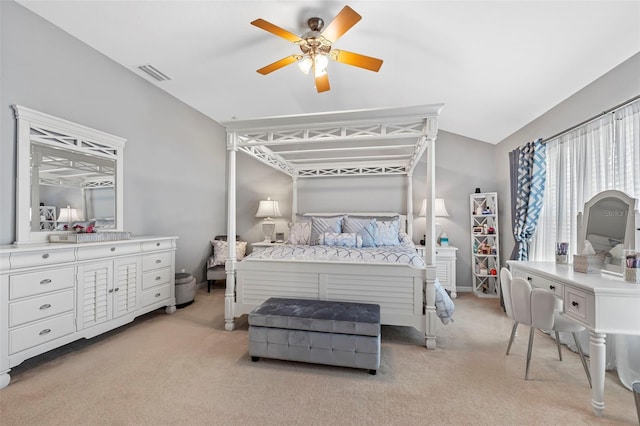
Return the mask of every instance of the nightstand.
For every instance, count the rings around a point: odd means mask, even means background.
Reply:
[[[255,243],[251,243],[252,252],[256,252],[264,249],[264,248],[282,245],[285,243],[283,242],[257,242]]]
[[[436,246],[436,269],[437,277],[443,287],[451,292],[451,298],[457,298],[456,283],[456,264],[457,256],[456,258],[457,247],[449,246],[444,247]],[[425,252],[425,246],[417,245],[416,250],[420,256],[424,256]]]

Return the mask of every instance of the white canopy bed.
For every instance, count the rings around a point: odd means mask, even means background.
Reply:
[[[270,297],[296,297],[376,303],[381,306],[381,322],[388,325],[411,326],[424,333],[426,348],[436,348],[436,327],[439,320],[436,311],[436,297],[441,295],[436,276],[434,244],[427,245],[423,259],[403,264],[382,262],[375,259],[367,263],[349,258],[350,254],[314,257],[294,251],[277,259],[266,259],[262,250],[260,256],[250,256],[238,263],[233,239],[236,234],[236,152],[243,152],[292,177],[292,221],[299,219],[297,200],[298,179],[344,176],[406,175],[406,216],[402,214],[403,229],[410,238],[413,232],[413,174],[426,151],[426,192],[422,198],[427,198],[426,231],[427,240],[435,241],[434,201],[435,143],[442,104],[435,104],[400,108],[364,110],[241,120],[226,121],[228,160],[228,222],[229,250],[226,265],[225,328],[230,331],[234,329],[234,319],[249,312]],[[393,214],[368,213],[382,221]]]

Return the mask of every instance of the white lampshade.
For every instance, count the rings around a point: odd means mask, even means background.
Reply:
[[[261,200],[255,217],[262,217],[266,218],[263,223],[262,226],[264,237],[264,242],[269,242],[272,240],[272,236],[275,229],[275,223],[270,219],[273,217],[278,217],[282,216],[279,208],[278,201],[272,200],[268,196],[267,200]]]
[[[267,200],[262,200],[259,202],[259,206],[255,217],[266,217],[264,218],[280,217],[281,215],[279,208],[278,201],[271,200],[269,196]]]
[[[434,213],[436,217],[448,217],[449,215],[444,202],[444,199],[440,198],[435,198],[435,206]],[[422,205],[419,215],[421,217],[426,217],[426,213],[427,201],[428,200],[424,199]]]
[[[70,223],[80,221],[79,215],[78,214],[77,209],[73,208],[70,208],[70,206],[65,207],[67,208],[61,208],[60,211],[59,215],[57,219],[58,222],[66,223]]]

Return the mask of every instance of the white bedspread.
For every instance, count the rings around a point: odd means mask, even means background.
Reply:
[[[312,246],[306,245],[291,245],[285,244],[268,247],[248,255],[245,259],[268,259],[314,261],[328,261],[363,263],[387,263],[404,264],[417,268],[424,268],[426,264],[423,257],[417,254],[414,246],[407,244],[402,244],[395,246],[372,247],[362,248],[352,248],[317,245]],[[454,303],[450,297],[437,279],[435,285],[436,295],[435,310],[443,325],[453,321]]]
[[[357,248],[353,248],[317,245],[290,245],[286,244],[269,247],[259,251],[251,253],[247,258],[260,259],[305,260],[325,260],[346,262],[367,263],[389,263],[406,264],[418,268],[425,268],[425,262],[423,258],[418,255],[414,247],[406,244],[392,246]]]

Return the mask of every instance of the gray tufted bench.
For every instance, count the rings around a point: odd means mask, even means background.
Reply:
[[[374,304],[356,303],[333,301],[302,299],[270,298],[248,315],[249,329],[249,351],[252,361],[257,362],[259,357],[368,369],[370,374],[375,374],[380,364],[380,305]]]

